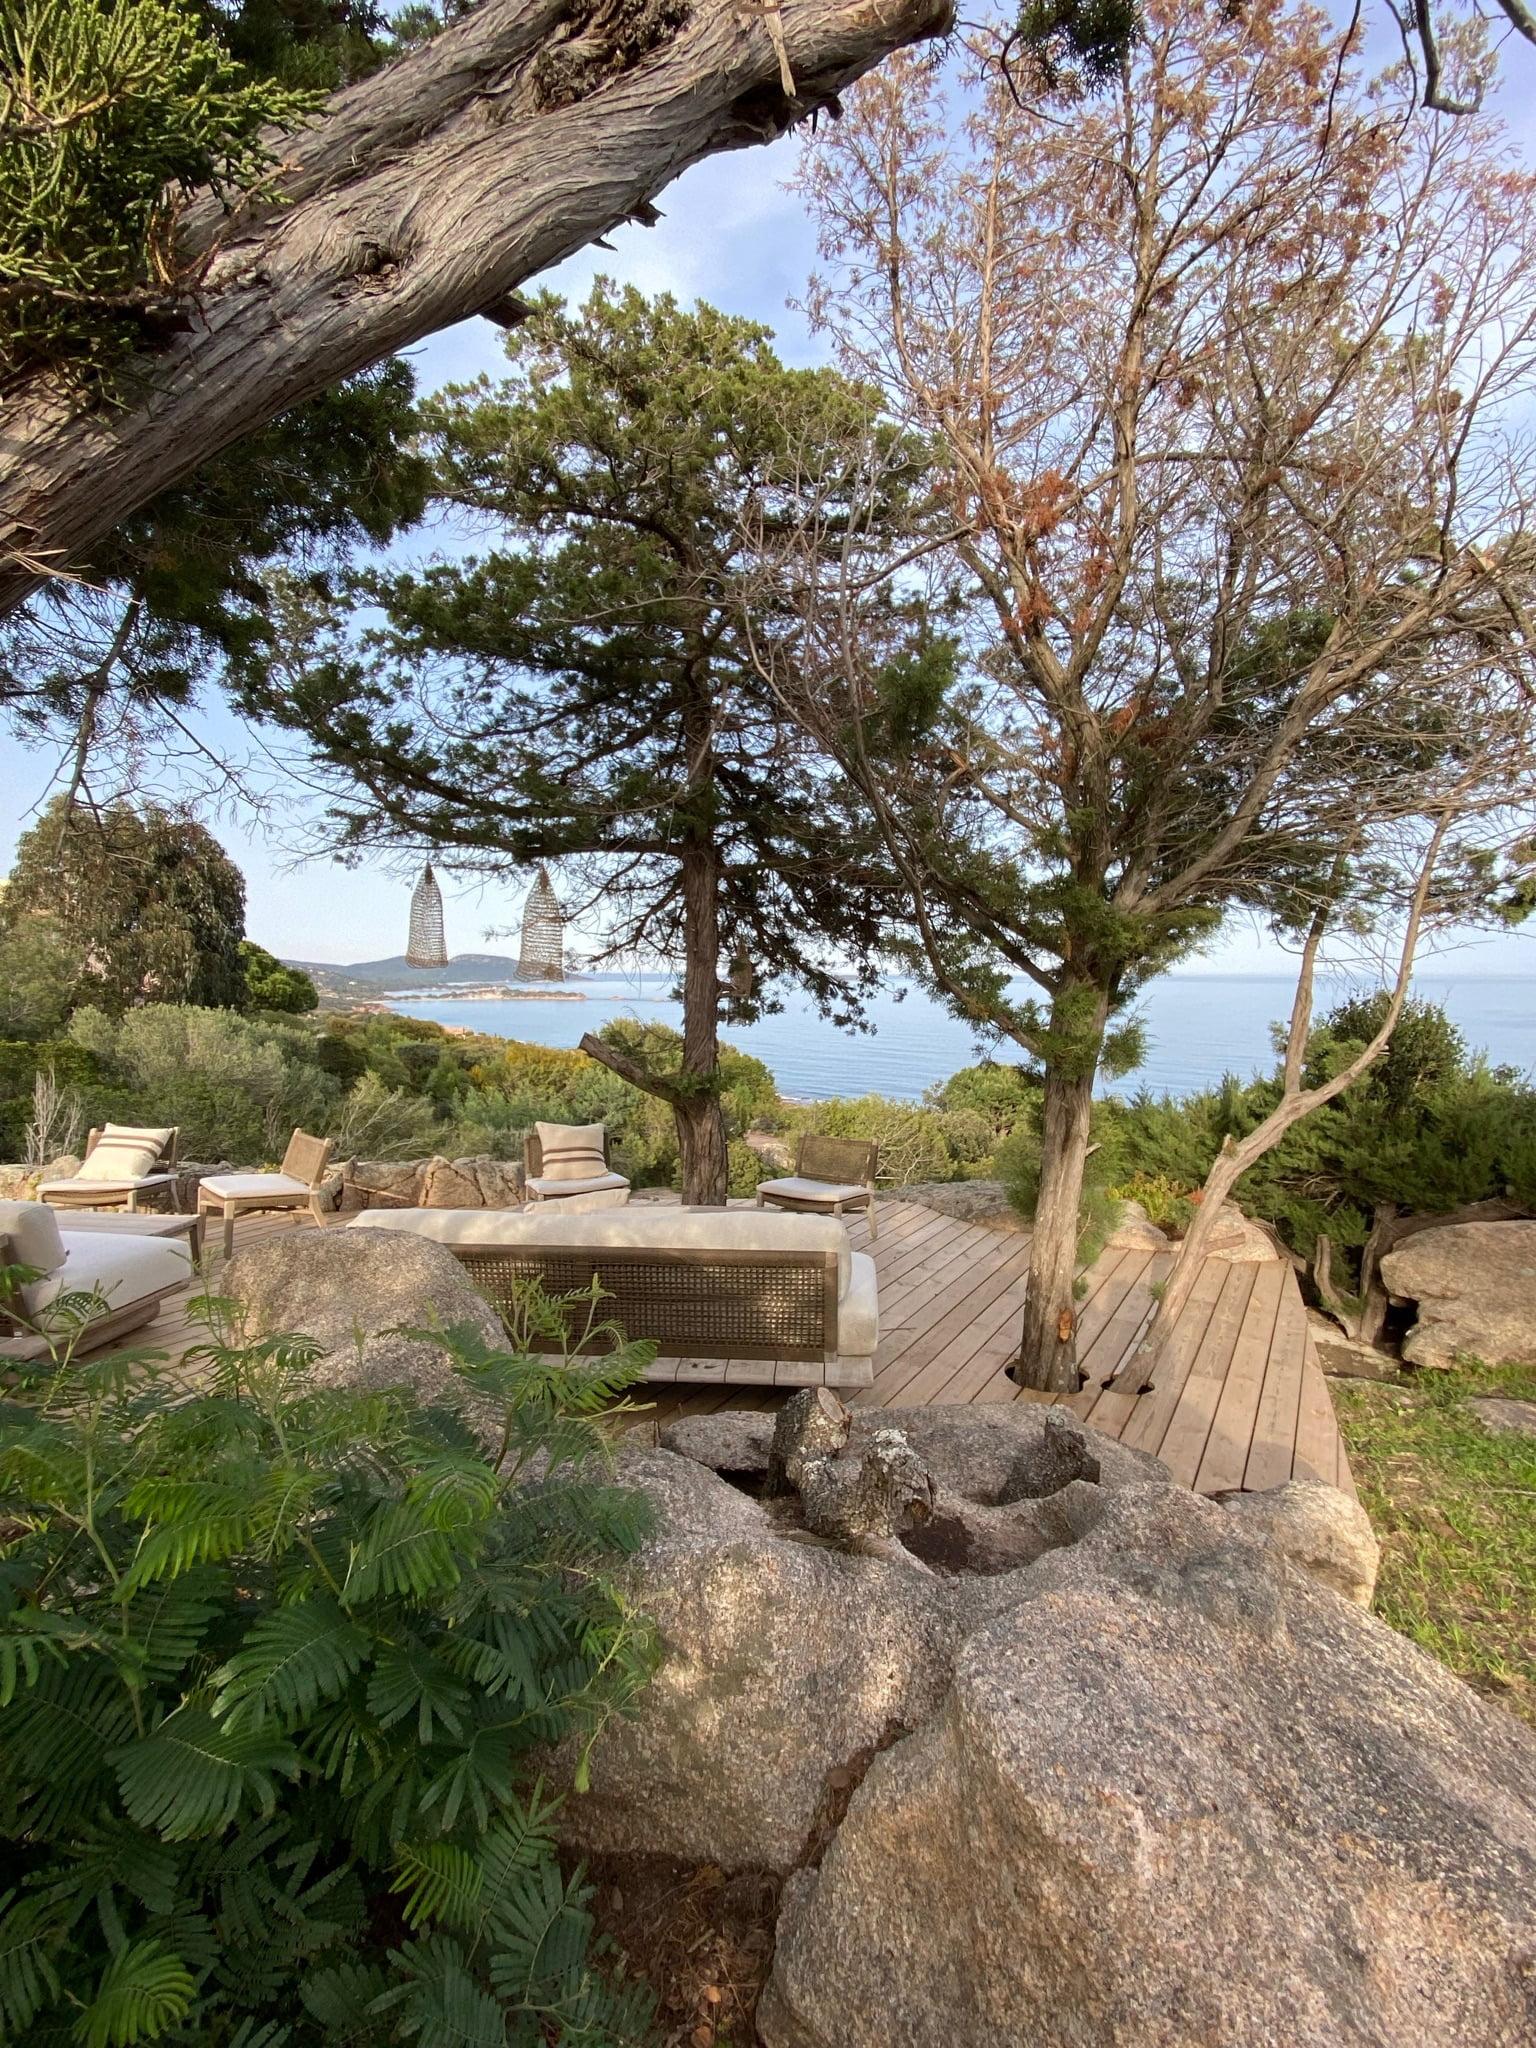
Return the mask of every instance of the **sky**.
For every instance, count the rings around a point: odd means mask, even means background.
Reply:
[[[654,228],[628,225],[610,233],[611,250],[589,248],[534,281],[578,301],[599,273],[653,294],[663,291],[761,320],[774,330],[780,356],[793,367],[826,361],[826,351],[794,304],[815,264],[815,233],[790,184],[799,143],[788,136],[771,145],[707,159],[658,197],[662,218]],[[208,816],[208,822],[246,875],[249,936],[284,957],[344,963],[391,956],[404,948],[410,880],[395,867],[342,868],[328,859],[303,859],[304,801],[292,794],[256,817],[243,805]],[[479,319],[449,329],[408,352],[423,392],[501,369],[501,331]],[[496,949],[521,912],[521,887],[444,883],[450,952]],[[58,763],[52,756],[24,752],[7,734],[0,736],[0,870],[9,866],[16,839],[46,800]],[[1458,942],[1444,965],[1460,974],[1536,973],[1536,928]],[[1289,958],[1259,931],[1235,926],[1190,971],[1284,971]],[[1528,152],[1536,153],[1536,53],[1515,54],[1503,94],[1505,114]],[[214,708],[203,716],[203,731],[226,754],[249,755],[249,739],[235,721]],[[428,557],[436,544],[429,536],[396,546],[395,557]],[[282,784],[270,763],[255,762],[256,780]],[[1378,33],[1371,53],[1384,59],[1392,53]]]

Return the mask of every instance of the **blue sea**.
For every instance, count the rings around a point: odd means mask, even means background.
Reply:
[[[918,989],[891,987],[871,1004],[869,1032],[847,1033],[822,1020],[807,1001],[791,998],[783,1011],[750,1026],[727,1028],[726,1038],[765,1061],[788,1098],[811,1099],[877,1094],[910,1100],[979,1057],[1016,1058],[1016,1049],[978,1041],[974,1031]],[[1216,1083],[1228,1072],[1245,1079],[1274,1068],[1270,1026],[1288,1017],[1293,988],[1288,976],[1208,973],[1167,975],[1145,991],[1135,1010],[1146,1027],[1148,1054],[1141,1068],[1111,1085],[1121,1095],[1142,1087],[1179,1097]],[[391,996],[390,1006],[406,1013],[543,1045],[574,1047],[582,1035],[618,1015],[680,1023],[680,1006],[666,995],[667,981],[591,974],[566,984],[581,998],[484,999]],[[1414,994],[1443,1004],[1472,1048],[1527,1075],[1536,1075],[1536,976],[1460,976],[1429,972],[1416,979]],[[1360,989],[1358,981],[1319,985],[1318,1010]]]

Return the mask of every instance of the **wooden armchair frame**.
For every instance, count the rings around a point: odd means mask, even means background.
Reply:
[[[770,1181],[757,1189],[757,1207],[768,1203],[795,1211],[840,1215],[851,1209],[864,1209],[873,1242],[878,1235],[875,1201],[879,1143],[802,1133],[797,1146],[795,1178],[828,1184],[827,1195],[785,1190]],[[831,1186],[859,1185],[860,1194],[837,1196],[830,1193]]]
[[[334,1146],[334,1139],[316,1137],[295,1127],[277,1175],[215,1176],[198,1188],[198,1214],[221,1213],[223,1220],[223,1247],[225,1259],[232,1255],[236,1218],[245,1214],[306,1208],[316,1227],[323,1227],[325,1216],[319,1204],[320,1186]],[[272,1184],[281,1176],[305,1183],[303,1189],[285,1189],[272,1185],[232,1192],[220,1191],[220,1180],[265,1180]]]

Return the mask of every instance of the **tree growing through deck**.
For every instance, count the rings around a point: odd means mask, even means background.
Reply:
[[[833,545],[814,518],[782,543],[776,575],[803,628],[780,689],[857,783],[909,893],[927,975],[960,1013],[1022,1046],[1042,1070],[1044,1151],[1019,1364],[1031,1386],[1076,1387],[1074,1265],[1093,1081],[1138,990],[1242,907],[1299,937],[1334,891],[1341,847],[1359,872],[1413,806],[1413,786],[1453,775],[1461,745],[1520,715],[1531,691],[1536,489],[1516,405],[1536,366],[1536,181],[1513,166],[1491,121],[1405,122],[1400,81],[1361,78],[1350,32],[1284,0],[1244,8],[1156,0],[1116,89],[1063,119],[1018,103],[996,64],[1003,31],[973,33],[954,72],[902,56],[858,90],[845,120],[809,153],[805,178],[825,261],[811,304],[850,372],[879,385],[895,418],[934,437],[956,533],[944,565],[967,598],[948,687],[899,695],[851,626],[880,550]]]
[[[891,870],[872,850],[836,773],[765,686],[749,654],[739,599],[762,533],[793,523],[804,495],[825,506],[861,477],[872,432],[886,455],[884,520],[905,531],[926,478],[925,451],[909,437],[872,428],[873,397],[833,371],[787,371],[755,323],[600,286],[578,313],[546,298],[508,342],[509,378],[452,392],[423,409],[439,507],[491,530],[494,544],[483,555],[414,572],[363,574],[328,614],[297,606],[292,652],[252,677],[251,708],[301,733],[334,794],[335,837],[344,849],[412,841],[463,871],[507,876],[551,860],[598,936],[599,957],[678,964],[684,1013],[680,1058],[666,1066],[589,1034],[581,1043],[590,1057],[670,1105],[677,1120],[686,1201],[723,1202],[727,1183],[726,1130],[719,1097],[721,1011],[743,1022],[775,1004],[775,983],[805,987],[828,1015],[850,1019],[871,976]],[[772,615],[758,615],[755,633],[774,637]]]

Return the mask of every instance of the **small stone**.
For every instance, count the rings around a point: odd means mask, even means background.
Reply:
[[[1499,1434],[1515,1434],[1536,1439],[1536,1401],[1494,1396],[1480,1396],[1469,1399],[1467,1405],[1486,1429]]]

